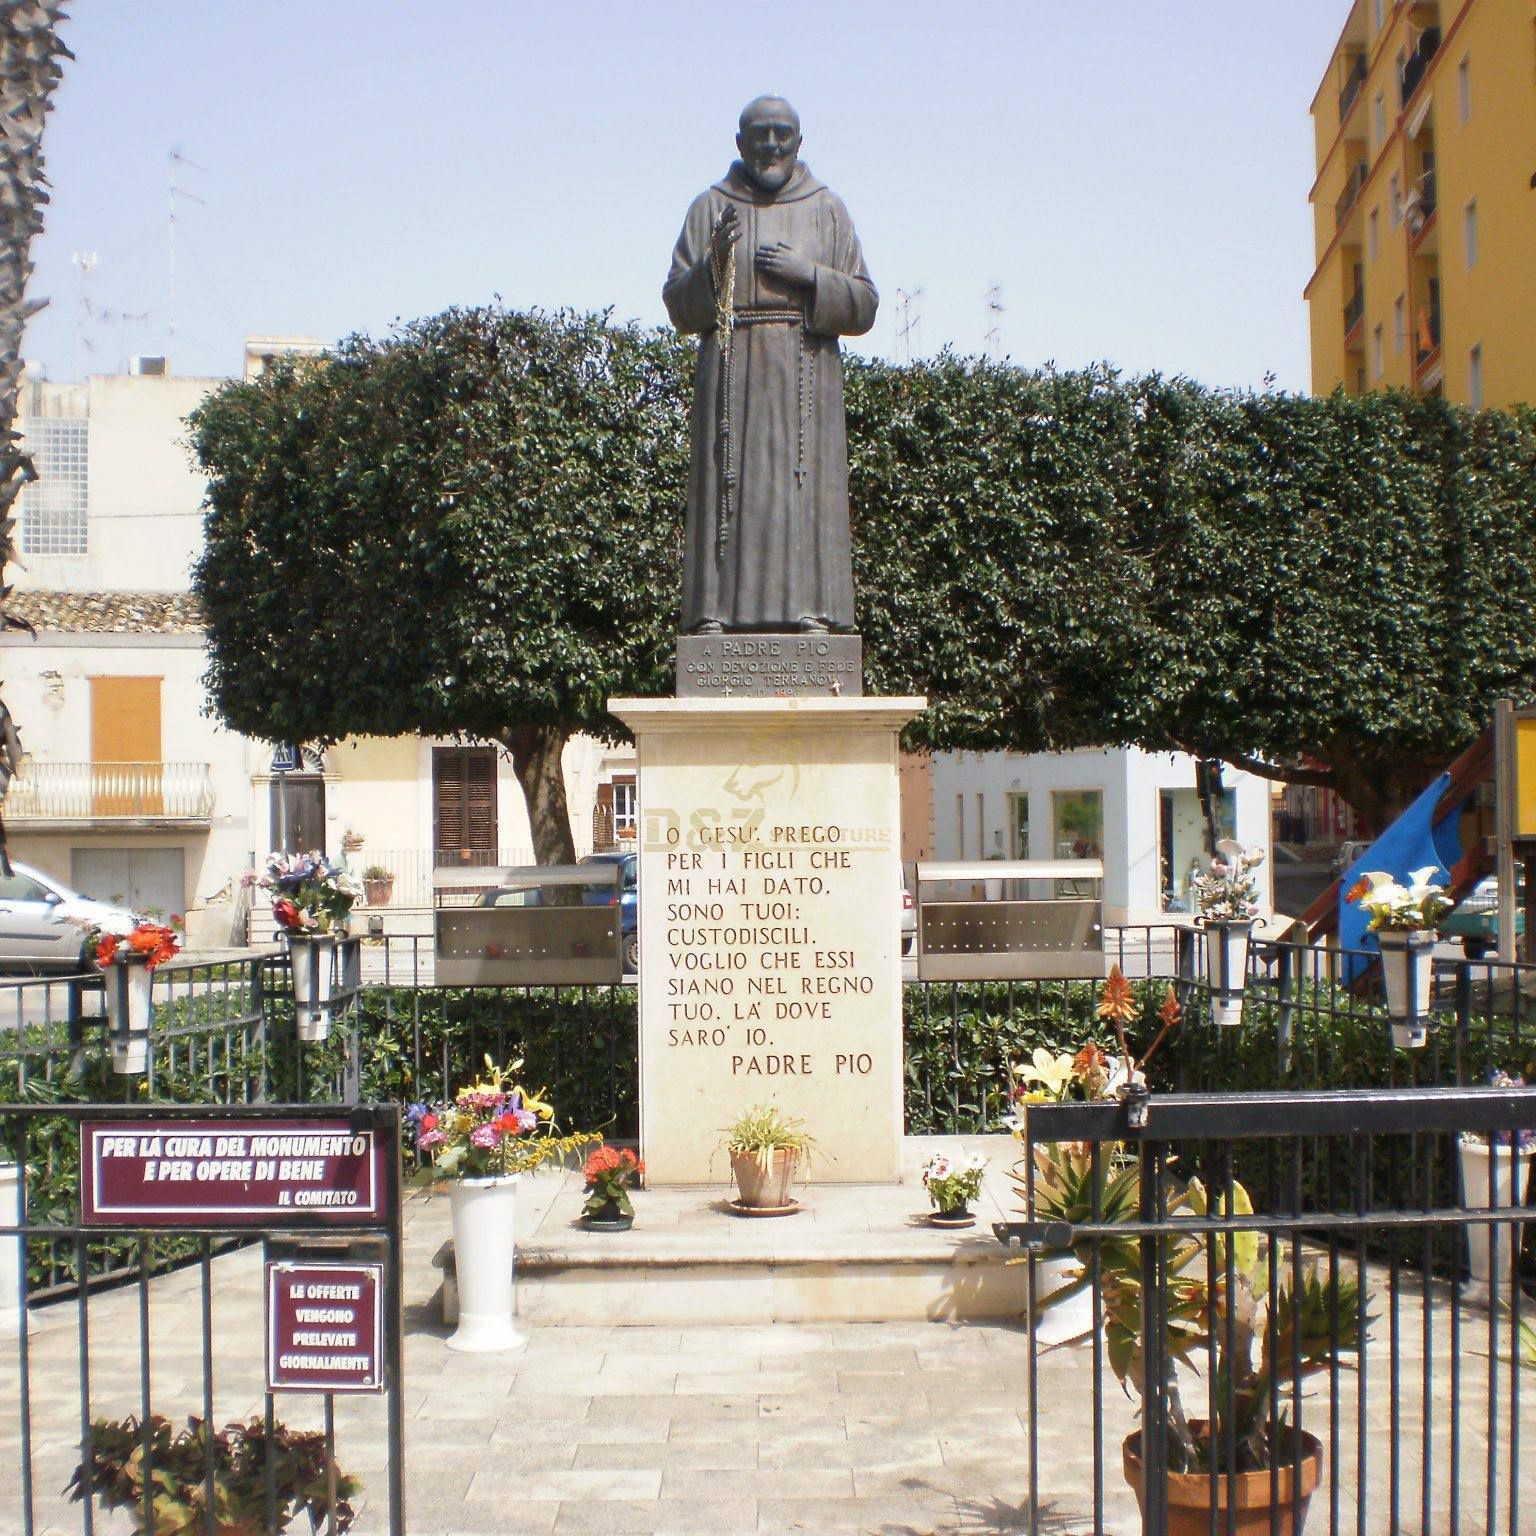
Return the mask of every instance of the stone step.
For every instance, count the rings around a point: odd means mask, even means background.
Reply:
[[[951,1321],[1022,1318],[1027,1308],[1027,1272],[992,1235],[992,1222],[1016,1219],[1007,1171],[1017,1147],[1009,1137],[907,1138],[903,1182],[890,1185],[812,1185],[797,1191],[802,1210],[784,1217],[748,1218],[732,1213],[726,1188],[683,1186],[635,1191],[636,1224],[626,1233],[591,1232],[579,1221],[584,1193],[579,1173],[562,1170],[524,1180],[519,1199],[516,1269],[518,1317],[529,1323],[579,1325],[868,1321]],[[939,1148],[980,1150],[991,1162],[972,1229],[942,1230],[927,1224],[928,1203],[915,1172],[928,1152]],[[445,1324],[458,1318],[451,1238],[433,1260],[443,1274],[442,1304]]]

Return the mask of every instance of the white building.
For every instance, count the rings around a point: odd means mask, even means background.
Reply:
[[[189,578],[201,546],[204,484],[191,461],[184,418],[223,379],[173,377],[153,358],[127,376],[93,376],[85,384],[26,383],[21,427],[41,478],[21,496],[18,543],[24,565],[11,606],[39,632],[5,636],[0,681],[28,757],[3,806],[13,856],[96,896],[166,913],[187,913],[193,945],[221,944],[244,934],[237,876],[273,847],[323,847],[359,871],[374,865],[389,873],[393,909],[428,906],[434,862],[532,862],[531,841],[523,796],[506,757],[490,747],[417,738],[348,740],[320,756],[305,751],[292,774],[273,774],[273,747],[221,728],[201,682],[208,661]],[[565,754],[566,786],[581,852],[634,834],[634,753],[578,737]],[[305,338],[257,337],[245,346],[248,377],[281,352],[318,350]]]
[[[1133,747],[1035,754],[947,752],[935,754],[932,774],[935,859],[1103,858],[1105,865],[1105,921],[1132,924],[1165,920],[1168,911],[1188,910],[1187,882],[1191,867],[1205,856],[1206,828],[1195,783],[1195,760],[1183,754],[1149,754]],[[1220,831],[1267,855],[1259,870],[1261,904],[1267,913],[1273,909],[1269,782],[1225,766]]]

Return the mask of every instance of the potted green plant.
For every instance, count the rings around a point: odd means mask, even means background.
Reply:
[[[583,1206],[584,1221],[590,1230],[609,1231],[627,1230],[633,1225],[634,1211],[628,1192],[644,1174],[644,1163],[632,1150],[604,1145],[597,1148],[588,1156],[584,1169],[587,1198]]]
[[[959,1228],[973,1226],[975,1219],[968,1206],[979,1196],[988,1159],[972,1154],[951,1155],[936,1152],[926,1163],[922,1172],[922,1181],[934,1209],[928,1219],[933,1226]]]
[[[367,906],[386,906],[391,900],[395,875],[384,866],[377,864],[370,864],[363,871],[364,898]]]
[[[794,1179],[802,1161],[808,1166],[816,1142],[804,1129],[802,1120],[786,1116],[774,1105],[759,1105],[749,1108],[721,1133],[738,1191],[738,1199],[732,1204],[739,1212],[758,1215],[791,1213],[799,1208],[793,1196]]]
[[[262,1416],[245,1423],[233,1422],[211,1437],[213,1529],[221,1536],[262,1536],[270,1531],[284,1532],[302,1514],[311,1533],[326,1527],[333,1514],[337,1532],[347,1532],[356,1517],[349,1500],[359,1491],[360,1481],[334,1468],[334,1506],[325,1434],[274,1424],[270,1439]],[[75,1502],[95,1496],[107,1507],[127,1510],[135,1531],[150,1536],[204,1536],[209,1528],[210,1433],[204,1419],[190,1416],[180,1431],[160,1415],[151,1415],[146,1425],[133,1415],[121,1420],[96,1420],[92,1426],[90,1459],[79,1464],[65,1490]],[[269,1461],[275,1474],[275,1524],[268,1525]],[[143,1456],[147,1437],[150,1457]]]
[[[1345,896],[1369,914],[1368,932],[1374,934],[1379,944],[1388,1011],[1394,1044],[1400,1048],[1420,1048],[1427,1043],[1433,972],[1433,947],[1437,939],[1436,924],[1454,905],[1443,886],[1431,879],[1439,867],[1429,866],[1410,872],[1406,887],[1379,870],[1363,873]]]
[[[1282,1279],[1272,1294],[1267,1285],[1271,1238],[1257,1232],[1177,1234],[1164,1239],[1161,1355],[1165,1363],[1162,1390],[1169,1536],[1202,1536],[1211,1528],[1213,1501],[1219,1529],[1260,1536],[1279,1518],[1281,1530],[1300,1530],[1320,1474],[1323,1448],[1317,1438],[1288,1422],[1290,1390],[1295,1382],[1359,1352],[1362,1335],[1358,1281],[1339,1273],[1324,1280],[1316,1264],[1307,1264],[1293,1283],[1289,1257],[1277,1267]],[[1098,1256],[1108,1364],[1127,1391],[1143,1393],[1149,1343],[1143,1306],[1140,1240],[1102,1241]],[[1164,1206],[1173,1217],[1237,1219],[1254,1213],[1244,1186],[1233,1180],[1230,1196],[1214,1202],[1198,1178],[1182,1183],[1168,1178]],[[1136,1219],[1140,1168],[1128,1163],[1102,1185],[1103,1220]],[[1206,1373],[1211,1364],[1209,1420],[1189,1416],[1181,1399],[1180,1368]],[[1123,1470],[1145,1512],[1142,1435],[1139,1428],[1123,1442]],[[1112,1155],[1112,1147],[1057,1147],[1051,1152],[1066,1161]]]

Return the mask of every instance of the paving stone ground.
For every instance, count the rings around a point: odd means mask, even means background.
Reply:
[[[708,1327],[541,1327],[509,1355],[470,1357],[446,1350],[430,1259],[448,1228],[447,1199],[412,1197],[407,1212],[406,1479],[411,1536],[564,1536],[568,1533],[869,1533],[875,1536],[978,1536],[1028,1530],[1028,1338],[1016,1325],[913,1323]],[[1451,1364],[1444,1293],[1432,1295],[1428,1436],[1424,1435],[1424,1308],[1411,1286],[1393,1304],[1380,1276],[1373,1276],[1376,1341],[1364,1375],[1340,1380],[1339,1529],[1357,1530],[1359,1467],[1352,1448],[1363,1383],[1367,1426],[1365,1531],[1393,1530],[1389,1332],[1396,1326],[1400,1348],[1397,1479],[1404,1495],[1396,1530],[1441,1534],[1447,1523]],[[1093,1531],[1092,1350],[1076,1345],[1039,1357],[1041,1531],[1057,1536]],[[58,1497],[78,1453],[80,1308],[72,1303],[49,1308],[31,1346],[34,1503],[37,1532],[81,1532],[84,1512]],[[221,1422],[260,1410],[260,1251],[246,1249],[213,1261],[214,1414]],[[200,1275],[195,1267],[152,1282],[149,1347],[155,1408],[172,1415],[202,1410]],[[138,1409],[141,1350],[138,1291],[131,1287],[94,1296],[88,1311],[91,1411],[112,1416]],[[1468,1313],[1459,1353],[1464,1532],[1482,1532],[1487,1449],[1488,1334],[1484,1316]],[[1520,1468],[1496,1467],[1497,1530],[1536,1530],[1536,1373],[1519,1374],[1505,1357],[1497,1369],[1501,1456],[1519,1391]],[[380,1402],[338,1400],[338,1459],[364,1480],[359,1536],[384,1532],[385,1431]],[[16,1342],[0,1343],[0,1534],[23,1531]],[[1129,1536],[1140,1526],[1119,1466],[1119,1443],[1133,1424],[1133,1408],[1111,1379],[1104,1390],[1105,1532]],[[290,1395],[279,1401],[285,1419],[319,1425],[319,1400]],[[1420,1519],[1419,1489],[1425,1443],[1432,1460],[1430,1521]],[[1318,1494],[1308,1529],[1328,1530],[1333,1481]],[[1306,1411],[1327,1442],[1327,1383]],[[123,1515],[98,1516],[95,1530],[114,1536],[131,1528]],[[1511,1516],[1507,1490],[1523,1485],[1523,1506]]]

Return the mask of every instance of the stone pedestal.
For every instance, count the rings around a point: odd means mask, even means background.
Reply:
[[[613,699],[608,708],[635,732],[638,753],[641,1141],[651,1184],[728,1183],[730,1162],[719,1146],[722,1130],[744,1109],[767,1102],[804,1121],[822,1153],[812,1167],[813,1182],[872,1183],[898,1181],[903,1127],[900,939],[898,736],[924,699],[829,698]]]

